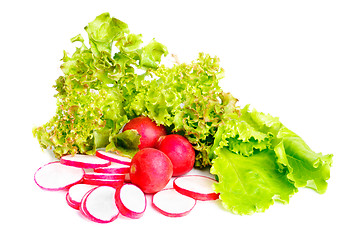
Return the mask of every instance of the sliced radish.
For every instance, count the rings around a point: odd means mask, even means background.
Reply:
[[[140,188],[132,184],[126,184],[121,187],[122,188],[117,188],[115,196],[116,204],[121,214],[127,217],[135,219],[142,217],[145,211],[147,203],[146,204],[146,199],[145,195]]]
[[[95,222],[102,223],[108,223],[113,221],[119,216],[119,211],[116,205],[115,200],[115,195],[116,189],[112,187],[106,186],[99,186],[89,191],[84,197],[81,204],[80,211],[87,217],[91,220]]]
[[[105,167],[95,168],[94,171],[100,173],[107,173],[118,174],[122,174],[129,173],[130,169],[130,166],[126,164],[117,163],[113,162],[110,166]]]
[[[84,184],[76,184],[69,188],[69,190],[66,196],[67,203],[72,207],[76,209],[79,209],[81,201],[85,194],[89,191],[98,186],[94,185]]]
[[[90,190],[85,194],[81,200],[79,208],[80,213],[88,219],[92,220],[91,219],[91,218],[84,209],[84,203],[85,203],[84,199],[88,198],[86,197],[95,189],[92,189]],[[98,187],[97,185],[96,187]]]
[[[195,199],[204,201],[207,200],[215,200],[219,198],[219,194],[214,192],[212,186],[213,184],[217,182],[217,181],[211,178],[203,176],[197,175],[185,175],[187,176],[183,176],[176,178],[173,182],[173,186],[175,190],[182,194]]]
[[[173,217],[181,217],[186,215],[193,209],[196,204],[196,200],[190,197],[183,195],[178,192],[173,188],[168,188],[160,191],[153,195],[152,202],[154,208],[164,215],[166,216]]]
[[[80,168],[73,167],[64,165],[59,162],[51,162],[41,167],[35,172],[34,177],[35,183],[42,189],[55,191],[58,190],[63,190],[68,188],[73,185],[82,181],[84,176],[84,170]]]
[[[125,178],[125,175],[123,174],[118,174],[102,173],[94,172],[94,170],[90,169],[85,169],[85,173],[84,178],[88,179],[105,180],[121,180]]]
[[[96,156],[103,159],[113,162],[128,165],[130,165],[131,161],[131,158],[125,157],[114,153],[108,152],[101,150],[97,150],[96,152]]]
[[[61,157],[60,161],[62,164],[80,168],[92,168],[105,167],[110,165],[111,163],[110,161],[102,159],[92,155],[88,155],[77,154],[73,155],[66,155]]]
[[[80,205],[76,204],[73,202],[71,200],[69,196],[69,193],[67,193],[66,196],[66,201],[69,206],[77,210],[79,210]]]
[[[117,188],[121,187],[124,183],[124,179],[114,180],[110,180],[94,179],[90,179],[84,178],[83,181],[84,184],[96,185],[101,186],[110,186],[116,188]]]

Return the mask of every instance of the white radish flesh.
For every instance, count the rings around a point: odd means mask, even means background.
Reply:
[[[81,182],[84,176],[84,170],[80,168],[73,167],[64,165],[59,162],[51,162],[41,167],[35,172],[34,177],[35,183],[42,189],[55,191],[58,190],[62,190],[66,189],[75,184]]]
[[[117,188],[121,187],[124,183],[124,179],[114,180],[108,180],[96,179],[92,179],[84,178],[83,181],[84,184],[96,185],[101,186],[110,186],[116,188]]]
[[[197,175],[185,175],[187,176],[183,176],[176,178],[173,182],[173,186],[175,190],[182,194],[195,199],[204,201],[209,200],[215,200],[219,198],[219,194],[214,192],[213,187],[212,189],[213,184],[217,182],[217,181],[211,178],[203,176]]]
[[[147,203],[145,195],[140,188],[132,184],[126,184],[119,188],[117,190],[115,196],[116,204],[121,214],[124,216],[135,219],[142,217],[145,211]]]
[[[153,195],[152,203],[155,209],[157,210],[164,215],[170,217],[181,217],[186,215],[193,209],[196,204],[196,200],[190,197],[188,197],[179,193],[174,189],[172,188],[167,188],[169,189],[164,189],[160,191]]]
[[[84,178],[88,179],[107,180],[120,180],[125,178],[125,176],[124,174],[120,174],[102,173],[98,173],[93,171],[95,170],[89,169],[85,169],[85,173]]]
[[[100,186],[91,190],[86,194],[82,200],[80,210],[86,217],[95,222],[102,223],[108,223],[113,221],[119,216],[119,211],[116,205],[115,200],[115,195],[116,189],[112,187],[106,186]]]
[[[97,150],[96,152],[96,156],[103,159],[108,160],[112,162],[128,165],[132,164],[131,163],[131,158],[125,157],[114,153],[108,152],[101,150]]]
[[[77,209],[79,209],[81,201],[85,194],[94,188],[98,186],[95,185],[83,184],[76,184],[69,188],[69,190],[66,196],[66,199],[69,205],[74,208]]]
[[[94,169],[94,172],[103,173],[121,174],[129,173],[130,169],[130,166],[125,164],[118,163],[112,162],[110,166],[97,168]]]
[[[66,155],[61,157],[60,161],[62,164],[80,168],[92,168],[105,167],[110,165],[111,163],[110,161],[102,159],[92,155],[88,155],[77,154],[73,155]]]

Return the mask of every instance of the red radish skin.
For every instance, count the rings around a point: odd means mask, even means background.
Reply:
[[[130,165],[127,165],[118,163],[114,163],[112,162],[110,166],[105,167],[93,168],[94,172],[100,173],[117,174],[122,174],[129,173],[130,167]]]
[[[114,153],[108,152],[101,150],[97,150],[96,152],[96,156],[102,159],[107,160],[111,162],[127,165],[130,165],[131,161],[131,158],[125,157]]]
[[[116,189],[112,187],[106,186],[99,186],[89,191],[84,197],[81,204],[80,211],[88,218],[92,221],[99,223],[108,223],[113,221],[119,216],[119,212],[115,203],[115,195]]]
[[[176,134],[173,134],[160,137],[156,146],[157,148],[168,156],[171,161],[173,165],[173,176],[179,176],[187,173],[193,168],[195,161],[195,152],[191,144],[186,138],[181,135]]]
[[[86,169],[85,168],[85,173],[84,178],[88,179],[103,180],[122,180],[126,177],[125,176],[124,174],[120,174],[102,173],[94,172],[94,170]]]
[[[136,118],[132,119],[124,126],[123,131],[129,130],[131,129],[135,130],[141,135],[140,140],[139,149],[147,148],[151,148],[155,147],[155,145],[159,137],[166,135],[166,130],[164,126],[162,125],[158,125],[153,121],[149,118],[144,116],[141,116]]]
[[[167,184],[170,180],[172,176],[173,170],[172,164],[169,158],[162,152],[156,149],[152,148],[146,148],[137,152],[133,158],[131,163],[130,172],[130,179],[132,183],[136,185],[145,193],[154,193],[159,191],[163,189]]]
[[[190,211],[194,208],[196,204],[196,200],[192,198],[186,196],[179,193],[173,188],[168,188],[160,191],[153,195],[152,200],[152,204],[154,208],[162,214],[169,217],[181,217],[185,216],[190,213]]]
[[[116,204],[119,210],[122,215],[133,219],[137,219],[143,216],[144,213],[146,209],[147,203],[146,197],[142,190],[136,186],[132,184],[126,184],[121,187],[122,188],[117,188],[115,195],[115,198]]]
[[[79,210],[79,209],[81,202],[81,201],[85,194],[94,188],[98,186],[95,185],[83,184],[77,184],[70,187],[66,195],[66,200],[69,205],[75,209]]]
[[[83,181],[84,184],[94,185],[103,186],[108,186],[112,187],[117,188],[121,187],[124,183],[124,179],[116,180],[110,180],[94,179],[90,179],[84,178]]]
[[[177,177],[173,182],[173,186],[175,190],[182,194],[197,200],[205,201],[210,200],[215,200],[219,198],[219,193],[215,193],[212,188],[212,185],[217,182],[216,180],[208,177],[197,175],[187,175],[185,176]]]
[[[72,201],[69,196],[69,193],[67,193],[66,196],[66,201],[69,206],[77,210],[79,210],[80,204],[78,204]]]
[[[82,181],[85,173],[83,169],[64,165],[59,162],[50,162],[41,167],[35,172],[34,176],[34,180],[37,185],[42,189],[51,191],[66,190],[70,187]]]
[[[76,155],[66,155],[61,157],[60,162],[65,165],[81,168],[91,168],[106,167],[110,165],[111,163],[110,161],[102,159],[92,155],[74,154]]]

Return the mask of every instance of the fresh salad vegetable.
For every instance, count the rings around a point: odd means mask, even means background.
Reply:
[[[156,145],[157,150],[158,149],[167,155],[171,161],[173,166],[173,176],[179,176],[188,173],[193,168],[195,161],[195,152],[190,142],[186,138],[181,135],[177,134],[169,134],[171,135],[162,136]]]
[[[320,193],[325,193],[332,163],[332,154],[325,155],[312,151],[302,138],[287,128],[275,117],[259,112],[247,106],[242,108],[237,105],[237,99],[229,93],[224,93],[219,84],[224,75],[218,58],[200,52],[197,59],[190,63],[174,64],[171,68],[161,64],[162,58],[168,54],[167,48],[154,39],[147,44],[143,44],[142,35],[130,32],[127,24],[105,13],[100,15],[85,27],[89,40],[88,46],[80,34],[70,40],[81,44],[72,55],[64,52],[61,68],[64,74],[58,78],[55,85],[57,102],[56,115],[48,122],[32,130],[42,148],[52,150],[58,158],[66,155],[83,154],[94,155],[100,147],[129,158],[138,153],[141,135],[136,129],[120,131],[126,124],[137,117],[147,117],[158,126],[166,127],[167,133],[182,135],[189,141],[195,151],[194,167],[209,167],[211,172],[218,180],[212,184],[213,189],[227,209],[238,214],[250,214],[264,211],[277,200],[287,204],[291,196],[301,187],[309,187]],[[88,215],[85,204],[81,209]]]
[[[161,190],[167,185],[171,178],[173,173],[173,166],[169,158],[164,153],[159,150],[152,148],[145,148],[138,151],[132,160],[130,168],[130,178],[131,182],[141,188],[142,191],[146,193],[153,193],[157,192]]]

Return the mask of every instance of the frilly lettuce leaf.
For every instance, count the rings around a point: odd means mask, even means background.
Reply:
[[[95,18],[95,20],[89,23],[85,28],[88,34],[90,43],[91,49],[94,54],[100,54],[100,52],[104,52],[111,53],[113,41],[120,38],[124,36],[124,34],[129,32],[127,24],[115,18],[110,17],[109,13],[103,13]]]
[[[110,142],[111,143],[106,146],[106,151],[109,151],[118,153],[118,154],[123,156],[132,158],[138,151],[139,150],[138,146],[140,143],[140,137],[141,137],[136,130],[128,130],[111,137]]]
[[[325,193],[327,186],[327,181],[330,176],[330,169],[332,162],[332,155],[322,155],[311,150],[304,140],[284,126],[279,119],[255,110],[250,111],[248,105],[241,110],[240,120],[231,120],[221,125],[216,133],[214,143],[211,149],[212,164],[211,173],[217,175],[219,182],[214,187],[215,191],[219,193],[224,206],[228,209],[239,214],[249,214],[264,211],[277,199],[287,203],[291,195],[295,193],[299,187],[309,187],[320,193]]]
[[[280,201],[288,204],[290,195],[291,196],[298,190],[288,179],[285,172],[278,171],[278,167],[275,158],[275,154],[273,150],[269,150],[257,151],[250,156],[246,157],[235,153],[225,147],[215,150],[218,157],[214,160],[211,169],[211,173],[217,175],[219,179],[218,183],[214,184],[214,190],[220,194],[220,198],[225,208],[237,214],[252,214],[256,212],[262,212],[269,208],[276,200]]]

